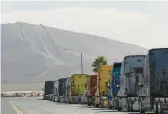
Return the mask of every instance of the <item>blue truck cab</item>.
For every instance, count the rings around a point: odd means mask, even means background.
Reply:
[[[114,63],[113,66],[112,72],[110,78],[109,87],[108,102],[109,109],[111,109],[113,106],[113,98],[116,97],[119,90],[119,86],[117,85],[120,85],[120,75],[121,63]]]

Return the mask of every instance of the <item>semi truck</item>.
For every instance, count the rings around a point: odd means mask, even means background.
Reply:
[[[59,100],[58,101],[62,103],[65,102],[66,92],[66,82],[67,78],[60,78],[59,81]]]
[[[87,88],[87,84],[89,76],[86,74],[73,74],[71,77],[71,91],[69,92],[72,92],[68,95],[70,95],[69,98],[69,103],[80,103],[81,97],[84,92]]]
[[[66,96],[65,101],[70,104],[71,103],[72,103],[71,90],[71,77],[68,77],[66,83]]]
[[[53,93],[53,89],[54,85],[53,81],[45,81],[45,83],[43,91],[44,91],[43,98],[45,100],[49,100],[49,95]]]
[[[114,63],[113,66],[112,72],[110,78],[109,86],[107,87],[109,87],[108,100],[108,105],[109,109],[112,109],[113,107],[116,108],[114,100],[117,96],[117,94],[119,90],[120,81],[120,77],[121,63]]]
[[[154,111],[155,114],[161,114],[168,110],[168,48],[156,48],[158,49],[153,49],[149,50],[145,61],[144,69],[143,73],[144,73],[141,77],[138,83],[139,87],[139,100],[140,112],[143,113],[147,112],[148,111]]]
[[[59,98],[59,81],[57,80],[55,80],[54,83],[53,96],[53,100],[54,102],[58,102]]]
[[[94,103],[96,107],[103,107],[101,108],[105,107],[108,107],[108,89],[107,84],[109,81],[112,69],[112,65],[101,65],[98,70],[97,81],[96,91],[95,94]]]
[[[115,104],[119,103],[117,108],[120,112],[123,109],[127,109],[128,112],[137,111],[139,111],[139,107],[138,92],[139,91],[137,83],[139,79],[143,74],[143,70],[145,59],[145,55],[131,55],[124,57],[121,67],[120,75],[121,73],[120,80],[120,89],[117,95],[117,102],[115,98]]]
[[[89,93],[88,91],[87,102],[88,106],[93,105],[94,107],[94,98],[96,90],[97,82],[97,75],[90,75],[89,78],[88,85],[88,89]]]

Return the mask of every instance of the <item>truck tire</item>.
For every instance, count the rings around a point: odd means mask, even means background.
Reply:
[[[97,107],[95,108],[99,108],[99,104],[94,105]]]
[[[109,109],[112,109],[113,108],[110,103],[108,106]]]
[[[118,106],[117,105],[117,110],[120,111],[122,111],[122,109],[123,108],[119,107],[119,97],[117,97],[116,102]]]
[[[95,106],[94,99],[92,99],[92,105]]]
[[[129,97],[127,100],[127,112],[132,112],[133,111],[132,106],[132,101]]]
[[[118,98],[114,98],[113,103],[114,109],[119,110],[117,111],[121,111],[123,109],[119,108],[119,103]]]
[[[132,104],[132,100],[130,99],[128,100],[129,110],[131,112],[133,112]]]
[[[155,98],[153,103],[154,113],[154,114],[158,114],[158,98]]]
[[[118,111],[122,111],[122,108],[118,107]]]
[[[102,108],[104,108],[104,101],[105,100],[101,99],[99,107],[100,106]]]
[[[88,102],[87,105],[90,106],[91,106],[91,103]]]
[[[166,99],[162,98],[158,99],[158,114],[163,114],[163,109],[162,111],[161,103],[165,103]]]
[[[127,100],[127,112],[130,112],[130,109],[129,98]]]
[[[88,98],[88,103],[87,103],[89,107],[92,103],[92,102],[91,98]]]
[[[140,100],[139,105],[139,109],[141,114],[145,114],[145,111],[142,107],[142,102]]]

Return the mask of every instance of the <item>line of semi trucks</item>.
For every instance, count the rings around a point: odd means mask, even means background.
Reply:
[[[92,105],[96,107],[107,107],[110,109],[114,109],[120,111],[125,110],[129,112],[137,111],[141,113],[146,113],[144,112],[152,111],[156,114],[161,114],[168,110],[168,48],[158,48],[156,49],[150,49],[146,55],[133,55],[125,56],[122,62],[114,63],[111,65],[102,65],[100,66],[96,75],[80,74],[74,74],[70,77],[66,78],[60,78],[59,80],[51,81],[47,81],[45,82],[43,99],[47,99],[51,101],[58,102],[67,103],[71,104],[72,103],[76,103],[87,104],[88,106]]]

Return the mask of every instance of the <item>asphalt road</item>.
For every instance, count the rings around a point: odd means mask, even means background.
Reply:
[[[74,104],[70,104],[58,103],[52,102],[45,100],[41,100],[41,97],[22,97],[18,98],[2,98],[1,101],[1,108],[2,114],[130,114],[126,112],[119,112],[111,110],[98,108],[91,107],[85,106],[87,105]],[[130,113],[133,114],[140,114],[138,113]]]

